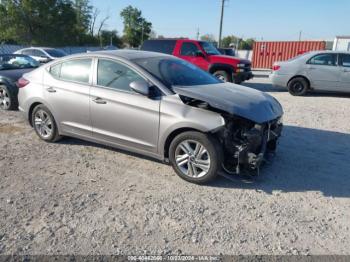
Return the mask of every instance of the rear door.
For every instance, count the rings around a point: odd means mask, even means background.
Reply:
[[[339,91],[350,92],[350,54],[340,54],[339,57],[339,63],[341,70],[340,89],[341,90]]]
[[[92,80],[92,58],[81,58],[79,59],[71,59],[51,66],[49,70],[49,74],[45,74],[43,84],[44,96],[56,120],[64,132],[68,134],[90,137],[92,136],[92,131],[89,107],[90,99],[89,95],[91,86],[90,84]]]
[[[207,60],[206,56],[202,51],[197,43],[183,41],[179,51],[179,57],[201,68],[206,71],[208,71],[210,64]],[[201,53],[205,56],[199,56],[198,53]]]
[[[339,81],[341,73],[340,74],[340,69],[337,64],[337,54],[333,53],[323,53],[314,56],[307,62],[306,69],[306,73],[311,83],[312,88],[317,90],[334,91],[338,91],[340,81]]]

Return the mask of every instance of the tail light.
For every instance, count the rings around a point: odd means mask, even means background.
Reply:
[[[282,67],[278,65],[273,65],[273,69],[272,67],[273,71],[277,71]]]
[[[17,81],[17,82],[16,84],[18,88],[23,88],[31,82],[26,79],[22,77]]]

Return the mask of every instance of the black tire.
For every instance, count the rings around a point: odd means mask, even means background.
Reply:
[[[198,184],[203,184],[207,183],[212,180],[216,177],[221,168],[223,159],[223,155],[222,150],[218,141],[214,138],[210,136],[199,132],[192,131],[186,132],[180,134],[174,138],[170,145],[169,152],[169,157],[170,161],[176,173],[183,179],[190,182]],[[189,164],[197,171],[191,173],[199,174],[198,178],[184,173],[184,170],[181,170],[176,161],[176,152],[181,151],[181,147],[182,143],[192,143],[188,141],[194,141],[198,143],[206,149],[202,152],[208,152],[203,154],[201,156],[210,160],[201,160],[203,161],[207,161],[210,163],[207,171],[198,172],[202,168],[195,166],[201,163],[195,161],[194,159],[194,163]],[[187,159],[187,164],[183,164],[185,170],[187,165],[188,173],[190,169],[188,165],[191,161],[189,156]],[[186,155],[181,161],[186,160]],[[194,155],[196,150],[193,150]],[[203,173],[205,175],[200,175]]]
[[[234,83],[240,85],[243,81],[239,79],[234,79]]]
[[[232,82],[232,76],[226,71],[220,70],[213,73],[213,75],[217,78],[225,82]]]
[[[49,109],[45,106],[41,104],[35,107],[32,112],[31,119],[33,127],[39,138],[47,142],[56,142],[62,138],[59,134],[58,130],[57,125],[54,118]],[[49,119],[50,123],[48,126],[51,131],[50,133],[46,131],[47,135],[47,136],[44,135],[42,129],[43,131],[43,127],[39,124],[36,123],[40,122],[40,121],[36,122],[36,119],[41,113]]]
[[[297,77],[293,79],[288,83],[288,90],[291,95],[296,96],[302,96],[306,94],[308,92],[309,88],[309,84],[305,78],[301,77]]]
[[[17,96],[13,93],[11,89],[6,86],[7,85],[0,84],[0,109],[5,110],[14,110],[18,109],[18,101]]]

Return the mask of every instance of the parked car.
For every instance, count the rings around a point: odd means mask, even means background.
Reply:
[[[304,95],[308,92],[313,90],[318,91],[345,92],[350,92],[350,52],[318,51],[313,51],[301,55],[285,62],[276,62],[273,67],[273,72],[271,75],[272,84],[276,86],[287,87],[290,93],[295,96],[300,96]]]
[[[42,47],[29,47],[31,48],[27,48],[21,49],[15,52],[15,54],[20,54],[27,55],[31,57],[37,61],[41,63],[46,63],[56,59],[59,58],[63,57],[67,55],[64,51],[58,49]]]
[[[157,52],[174,55],[196,65],[204,70],[209,72],[224,82],[233,82],[239,84],[244,81],[251,79],[253,75],[251,71],[251,63],[249,60],[241,59],[234,57],[223,56],[212,44],[208,42],[184,39],[168,39],[164,40],[146,40],[143,44],[140,50]]]
[[[30,57],[23,55],[6,54],[2,54],[0,57],[0,109],[7,110],[12,110],[17,109],[18,105],[17,95],[18,93],[18,88],[16,85],[17,80],[24,74],[38,67],[39,63]]]
[[[20,107],[40,138],[49,142],[57,141],[63,136],[71,136],[116,147],[170,162],[178,175],[186,180],[197,183],[204,183],[214,178],[222,167],[237,172],[242,168],[249,170],[257,170],[267,152],[274,151],[282,129],[281,121],[283,110],[278,101],[268,94],[252,89],[229,83],[224,83],[206,72],[181,59],[171,56],[149,52],[121,50],[86,53],[72,56],[52,62],[24,76],[19,82],[20,88],[19,97]]]
[[[234,57],[235,55],[235,50],[231,48],[217,48],[219,52],[223,55],[231,56]]]

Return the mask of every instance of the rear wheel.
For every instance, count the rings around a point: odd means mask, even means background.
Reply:
[[[0,85],[0,109],[5,110],[13,110],[17,108],[18,106],[17,98],[11,93],[8,87],[4,85]]]
[[[226,71],[221,70],[214,72],[213,75],[220,80],[224,82],[232,82],[232,76]]]
[[[213,138],[205,134],[198,132],[186,132],[177,136],[172,142],[170,146],[169,153],[170,161],[177,174],[182,178],[187,181],[200,184],[209,182],[215,178],[221,166],[222,160],[222,156],[221,149],[218,142]]]
[[[292,79],[288,84],[288,89],[290,94],[294,96],[301,96],[305,95],[308,91],[309,87],[309,85],[306,79],[301,77],[299,77]]]
[[[61,137],[59,135],[57,126],[54,118],[48,108],[43,105],[39,105],[34,108],[34,109],[32,113],[32,120],[33,126],[38,136],[43,140],[47,142],[54,142],[58,141]]]

